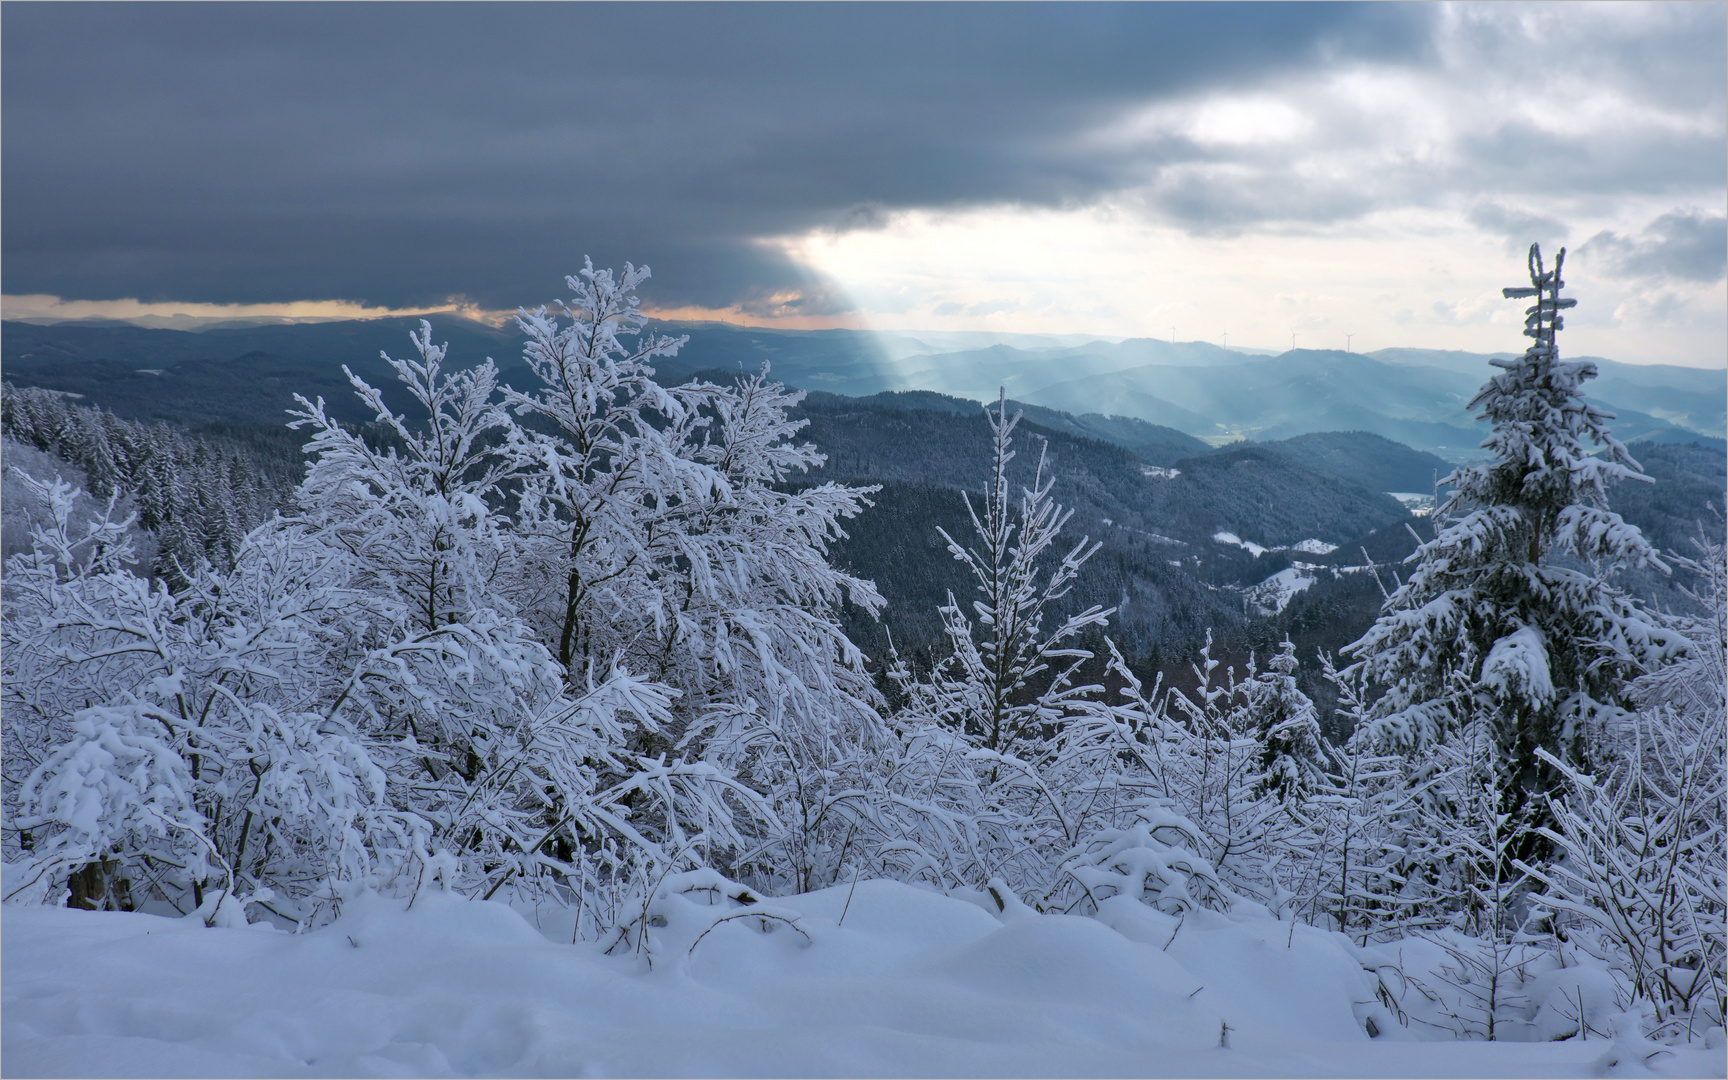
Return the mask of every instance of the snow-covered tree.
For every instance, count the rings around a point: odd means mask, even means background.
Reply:
[[[523,493],[518,530],[530,544],[534,568],[518,585],[532,590],[521,602],[551,643],[558,661],[576,678],[584,658],[639,647],[640,615],[663,627],[669,614],[653,586],[658,569],[675,558],[666,545],[667,516],[705,499],[720,477],[685,449],[699,417],[680,398],[653,381],[652,359],[673,354],[686,341],[651,334],[627,347],[622,339],[638,337],[645,322],[634,290],[649,272],[627,265],[621,278],[590,265],[567,281],[575,297],[560,307],[569,324],[562,327],[546,308],[518,314],[518,326],[529,338],[524,357],[542,387],[531,393],[506,389],[505,398],[516,414],[537,419],[536,431],[518,430],[513,448],[521,469],[534,479]]]
[[[848,818],[855,778],[841,779],[887,744],[875,689],[860,654],[835,621],[839,606],[851,602],[874,614],[883,604],[873,585],[832,567],[827,546],[844,535],[842,523],[862,511],[868,491],[830,483],[795,490],[794,477],[824,460],[813,446],[794,441],[803,423],[786,415],[802,399],[760,374],[727,387],[704,383],[665,388],[653,380],[652,360],[673,354],[684,340],[646,334],[635,291],[649,271],[627,265],[621,277],[589,266],[567,281],[575,296],[561,308],[566,324],[543,309],[518,317],[529,340],[525,355],[541,389],[505,392],[511,408],[537,425],[512,433],[511,453],[524,481],[516,530],[524,545],[517,586],[523,609],[555,643],[556,655],[572,677],[594,665],[616,663],[675,689],[672,724],[641,751],[709,762],[781,807],[754,842],[726,855],[747,862],[771,851],[791,858],[794,878],[806,886],[832,879],[855,823]]]
[[[1484,444],[1493,460],[1454,472],[1439,534],[1413,554],[1410,577],[1386,602],[1376,623],[1347,650],[1364,660],[1367,678],[1388,688],[1367,718],[1367,729],[1387,745],[1417,753],[1455,736],[1475,716],[1489,723],[1501,772],[1492,779],[1507,819],[1520,837],[1513,850],[1524,858],[1538,854],[1545,794],[1557,790],[1561,775],[1536,752],[1545,749],[1562,761],[1589,764],[1605,730],[1630,706],[1627,687],[1634,677],[1682,648],[1683,638],[1660,625],[1609,580],[1619,566],[1663,566],[1637,529],[1606,508],[1608,481],[1647,479],[1606,425],[1612,417],[1583,398],[1580,385],[1597,374],[1593,363],[1560,361],[1555,342],[1564,310],[1576,301],[1560,298],[1564,250],[1548,270],[1534,244],[1529,253],[1530,286],[1505,289],[1507,297],[1535,297],[1524,331],[1534,342],[1521,358],[1492,361],[1503,370],[1486,383],[1471,404],[1494,429]]]
[[[1063,857],[1087,835],[1085,825],[1065,804],[1072,781],[1061,746],[1064,726],[1100,689],[1076,682],[1081,665],[1093,655],[1073,642],[1085,629],[1104,625],[1111,611],[1096,607],[1058,618],[1059,605],[1098,545],[1083,539],[1064,555],[1052,550],[1072,512],[1063,510],[1049,496],[1054,480],[1043,453],[1016,505],[1008,472],[1019,415],[1008,416],[1004,397],[987,414],[993,435],[991,463],[981,506],[965,495],[977,543],[969,548],[939,529],[951,555],[972,573],[976,594],[970,617],[953,595],[940,610],[950,651],[920,680],[897,657],[889,673],[907,699],[898,719],[908,756],[894,782],[915,781],[910,803],[921,808],[922,826],[905,826],[893,846],[917,847],[920,860],[946,866],[958,882],[980,887],[997,875],[1013,887],[1043,894],[1058,882]],[[926,846],[911,845],[910,837],[932,829]]]
[[[807,422],[786,416],[804,397],[771,382],[765,369],[728,387],[708,385],[682,389],[710,421],[696,458],[717,470],[727,484],[680,523],[679,564],[691,567],[666,645],[682,657],[668,677],[683,692],[693,722],[683,740],[771,796],[777,808],[772,853],[800,890],[837,880],[855,849],[862,793],[871,782],[892,738],[880,716],[881,701],[859,651],[836,621],[840,606],[851,602],[874,616],[884,605],[873,584],[831,566],[827,547],[844,534],[842,522],[860,513],[871,490],[826,483],[789,491],[796,476],[824,462],[814,445],[793,441]]]
[[[509,604],[506,575],[522,570],[522,540],[502,509],[531,462],[519,451],[526,440],[502,405],[492,362],[452,374],[425,323],[413,338],[418,360],[388,360],[422,414],[411,420],[389,412],[379,391],[350,374],[357,393],[393,440],[386,452],[328,419],[320,403],[307,403],[297,423],[314,429],[308,449],[316,457],[297,495],[310,538],[351,558],[380,617],[369,629],[378,643],[362,662],[347,696],[381,751],[393,804],[426,827],[429,849],[454,858],[466,880],[518,878],[529,888],[543,887],[545,875],[567,880],[599,836],[621,837],[666,864],[695,841],[736,847],[732,801],[749,794],[706,763],[664,761],[652,749],[667,742],[677,690],[624,669],[614,657],[589,657],[575,674],[559,664]]]
[[[949,651],[926,685],[914,688],[921,708],[988,752],[1012,754],[1045,737],[1070,711],[1072,704],[1096,692],[1094,687],[1075,685],[1076,676],[1091,652],[1069,644],[1087,628],[1104,625],[1112,612],[1095,606],[1045,626],[1083,566],[1101,545],[1085,538],[1047,568],[1047,556],[1071,515],[1049,497],[1054,480],[1042,451],[1030,487],[1024,489],[1017,510],[1007,469],[1014,456],[1012,434],[1021,416],[1008,417],[1004,393],[995,412],[986,411],[993,434],[991,466],[981,508],[964,495],[979,546],[967,547],[939,529],[951,555],[971,572],[978,597],[971,605],[978,627],[953,595],[941,610]]]
[[[1238,726],[1259,744],[1256,787],[1282,800],[1300,802],[1331,787],[1328,756],[1314,703],[1297,687],[1295,673],[1299,667],[1294,644],[1287,638],[1262,669],[1256,669],[1251,657],[1248,677],[1242,685],[1243,701]]]

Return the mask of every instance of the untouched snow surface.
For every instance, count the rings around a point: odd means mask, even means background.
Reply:
[[[1644,1062],[1649,1044],[1424,1042],[1399,1029],[1371,1040],[1363,1029],[1372,983],[1339,937],[1264,917],[1168,916],[1126,898],[1107,901],[1100,919],[1034,914],[1013,902],[1001,916],[983,896],[975,903],[888,881],[870,881],[729,911],[682,895],[660,904],[652,965],[639,953],[605,956],[595,944],[570,945],[568,913],[526,917],[502,903],[473,902],[427,890],[413,904],[364,894],[332,926],[300,936],[261,926],[206,929],[200,920],[10,904],[3,909],[3,1072],[9,1076],[438,1076],[461,1075],[864,1076],[942,1075],[1353,1076],[1545,1076],[1724,1075],[1720,1052],[1682,1050]]]

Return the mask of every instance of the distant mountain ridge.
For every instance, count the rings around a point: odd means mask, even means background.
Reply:
[[[1171,464],[1187,445],[1175,435],[1219,445],[1244,438],[1274,442],[1315,432],[1363,431],[1457,462],[1476,459],[1485,430],[1471,415],[1467,404],[1493,371],[1489,355],[1403,347],[1363,353],[1300,349],[1273,356],[1253,355],[1202,342],[1022,335],[979,345],[992,335],[887,333],[846,330],[798,331],[711,324],[665,323],[660,330],[691,335],[681,354],[662,363],[662,374],[673,379],[701,370],[752,371],[768,362],[775,377],[788,384],[856,398],[901,391],[928,391],[975,401],[994,400],[1000,387],[1025,405],[1072,415],[1058,427],[1145,449],[1147,460]],[[81,393],[117,380],[114,408],[151,408],[139,417],[174,419],[176,406],[165,384],[152,390],[133,377],[140,371],[161,370],[164,384],[203,369],[171,370],[189,360],[231,364],[246,354],[263,354],[306,367],[302,385],[315,388],[330,378],[317,368],[345,364],[375,383],[386,378],[379,351],[403,354],[419,318],[206,328],[197,332],[129,326],[4,323],[0,359],[13,382]],[[1593,358],[1601,375],[1585,387],[1592,398],[1616,414],[1615,432],[1624,442],[1728,444],[1728,371],[1628,364]],[[526,380],[517,330],[436,314],[427,319],[459,365],[494,357],[506,382]],[[247,388],[243,366],[219,368],[227,409],[286,408],[267,388]],[[1163,431],[1121,431],[1129,420]]]

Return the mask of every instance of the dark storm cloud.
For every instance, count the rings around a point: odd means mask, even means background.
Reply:
[[[1653,222],[1638,237],[1624,237],[1608,230],[1594,236],[1581,247],[1579,254],[1621,276],[1641,278],[1667,278],[1710,284],[1722,279],[1728,271],[1728,217],[1693,213],[1664,215]]]
[[[461,294],[497,307],[549,296],[584,253],[604,266],[630,259],[657,267],[654,301],[826,314],[846,304],[756,239],[816,228],[872,228],[894,209],[1008,202],[1054,205],[1088,201],[1141,179],[1148,152],[1074,154],[1071,139],[1137,103],[1260,81],[1354,58],[1425,63],[1434,9],[1419,6],[1079,5],[158,5],[10,4],[3,9],[4,292],[231,302],[340,298],[401,307]]]

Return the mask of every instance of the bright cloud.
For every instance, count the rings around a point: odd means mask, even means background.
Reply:
[[[1446,212],[1389,211],[1319,234],[1258,232],[1229,237],[1199,236],[1149,220],[1134,209],[1106,205],[1066,212],[1000,208],[953,214],[909,212],[871,233],[816,234],[787,241],[787,253],[837,283],[877,328],[988,329],[1010,332],[1092,332],[1104,335],[1175,337],[1265,348],[1297,347],[1344,348],[1347,333],[1358,352],[1397,345],[1512,352],[1521,348],[1522,308],[1500,296],[1501,287],[1520,283],[1523,253]],[[1567,331],[1568,352],[1639,361],[1715,366],[1723,356],[1723,283],[1626,281],[1607,274],[1588,248],[1570,263],[1570,292],[1582,300]]]
[[[1721,88],[1701,90],[1678,55],[1671,75],[1642,71],[1636,41],[1651,49],[1679,33],[1674,9],[1449,6],[1438,23],[1432,65],[1353,63],[1299,73],[1249,94],[1234,89],[1135,107],[1069,141],[1078,159],[1109,159],[1140,180],[1086,204],[1054,209],[1012,205],[893,213],[856,232],[813,232],[780,241],[790,257],[835,282],[876,326],[1168,336],[1273,348],[1297,346],[1375,348],[1398,345],[1494,351],[1520,348],[1521,311],[1499,289],[1519,282],[1528,243],[1573,247],[1567,278],[1581,303],[1567,334],[1568,351],[1630,361],[1719,366],[1728,350],[1728,285],[1724,279],[1721,149],[1727,136]]]

